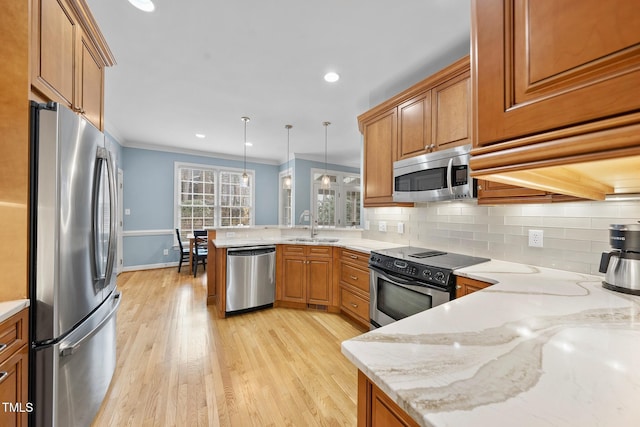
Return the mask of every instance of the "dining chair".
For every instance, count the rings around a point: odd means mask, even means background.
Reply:
[[[206,262],[208,254],[207,230],[193,230],[194,239],[195,239],[193,247],[193,273],[196,278],[198,262],[201,262],[205,271],[206,271]]]
[[[182,263],[186,261],[189,262],[190,257],[190,253],[189,248],[185,248],[181,239],[180,233],[178,228],[176,228],[176,234],[180,249],[180,256],[178,272],[182,271],[181,270]]]

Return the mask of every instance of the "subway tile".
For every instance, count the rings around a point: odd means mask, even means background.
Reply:
[[[522,226],[507,225],[491,224],[489,226],[489,233],[498,233],[518,235],[524,235],[524,230]]]
[[[531,227],[538,227],[542,226],[542,217],[536,216],[508,216],[504,218],[504,225],[519,225]]]
[[[590,228],[591,220],[590,218],[570,217],[543,217],[543,227],[554,227],[577,228]]]

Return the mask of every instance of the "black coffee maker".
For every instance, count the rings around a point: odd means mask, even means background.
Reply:
[[[614,251],[602,253],[599,271],[606,274],[603,283],[603,287],[616,291],[636,295],[640,295],[640,224],[621,225],[613,223],[610,227],[610,244]]]

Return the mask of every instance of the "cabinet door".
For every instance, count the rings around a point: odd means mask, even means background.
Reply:
[[[469,97],[470,93],[470,72],[468,71],[463,74],[435,87],[432,91],[432,95],[433,109],[432,107],[433,135],[432,140],[437,150],[446,149],[471,143],[471,106]]]
[[[28,426],[27,414],[30,407],[28,401],[28,346],[25,345],[0,365],[0,402],[3,402],[4,408],[0,412],[0,425],[5,426]],[[16,405],[12,407],[7,405]]]
[[[477,108],[478,146],[595,120],[637,110],[640,106],[638,87],[640,75],[640,8],[636,0],[613,0],[604,2],[600,0],[529,1],[525,0],[474,0],[472,4],[472,51],[475,55],[474,65]]]
[[[397,140],[397,117],[395,108],[380,117],[364,125],[364,206],[387,205],[392,204],[393,180],[393,162],[396,158]]]
[[[313,304],[329,305],[331,300],[332,266],[332,260],[318,259],[309,258],[306,265],[308,273],[307,278],[307,302]]]
[[[456,277],[456,299],[469,294],[486,288],[492,285],[491,283],[481,281],[464,277]]]
[[[76,103],[81,113],[93,124],[99,129],[103,130],[102,116],[103,118],[103,87],[104,69],[99,60],[97,54],[91,45],[89,40],[84,35],[81,37],[80,56],[80,63],[81,69],[79,73],[80,81],[78,85],[78,92],[79,98]]]
[[[282,300],[285,301],[306,303],[306,268],[305,270],[306,262],[303,258],[285,258],[283,261],[284,270],[283,277],[283,281]]]
[[[398,107],[399,127],[398,144],[399,154],[399,159],[412,157],[432,151],[434,147],[431,140],[431,91],[426,92],[402,104]]]
[[[32,33],[32,85],[46,96],[72,107],[74,99],[74,92],[76,41],[77,24],[68,4],[63,0],[35,0],[33,8]]]

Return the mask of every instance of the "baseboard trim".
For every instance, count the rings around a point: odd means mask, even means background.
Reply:
[[[163,263],[153,264],[141,265],[127,266],[123,267],[122,272],[138,271],[143,270],[159,269],[164,268],[176,267],[180,264],[177,262],[171,262],[167,263]],[[188,271],[188,264],[183,265]]]

